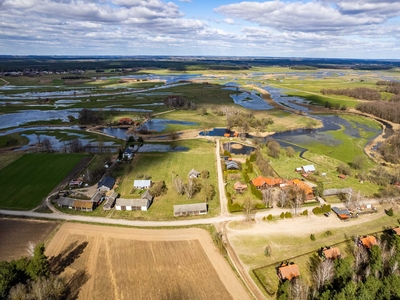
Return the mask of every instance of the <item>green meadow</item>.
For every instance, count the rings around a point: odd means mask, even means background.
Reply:
[[[69,174],[85,155],[77,154],[26,154],[6,166],[0,170],[0,189],[2,192],[0,203],[0,208],[5,209],[28,210],[32,209],[38,206],[53,189]]]

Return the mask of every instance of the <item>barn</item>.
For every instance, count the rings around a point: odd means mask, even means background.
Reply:
[[[135,210],[147,211],[152,203],[153,202],[147,199],[126,199],[120,198],[116,200],[115,206],[116,210],[126,210],[130,211]]]
[[[134,180],[134,188],[137,189],[149,189],[151,186],[151,180]]]
[[[109,210],[113,207],[118,196],[118,193],[114,192],[109,196],[108,197],[106,202],[103,206],[103,210]]]
[[[195,203],[193,204],[174,205],[174,216],[179,216],[196,215],[200,215],[207,214],[207,204],[205,203]]]
[[[107,176],[101,180],[98,184],[98,191],[99,191],[103,192],[108,191],[112,189],[115,183],[115,179],[113,177]]]

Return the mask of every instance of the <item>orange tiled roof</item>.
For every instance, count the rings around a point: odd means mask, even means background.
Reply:
[[[230,137],[230,134],[229,133],[225,133],[224,136],[225,137]]]
[[[283,266],[279,268],[280,279],[284,280],[286,279],[290,281],[292,279],[299,276],[300,275],[299,268],[296,264],[290,264],[292,265]]]
[[[393,231],[398,235],[400,235],[400,228],[393,228]]]
[[[296,185],[296,186],[304,191],[306,195],[311,194],[313,193],[312,188],[302,181],[298,179],[293,179],[291,182]]]
[[[377,242],[375,237],[370,235],[371,236],[367,236],[361,239],[361,243],[367,248],[369,249],[373,247],[371,246],[377,245]]]
[[[332,258],[330,259],[335,259],[339,257],[340,257],[341,254],[339,248],[335,247],[333,248],[331,248],[323,250],[324,255],[325,253],[325,258],[329,259]]]
[[[258,177],[252,180],[252,183],[257,187],[263,186],[266,183],[263,177],[261,176]]]

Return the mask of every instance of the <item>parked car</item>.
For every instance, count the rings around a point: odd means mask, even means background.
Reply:
[[[330,216],[330,212],[328,212],[324,213],[325,216],[328,217]]]

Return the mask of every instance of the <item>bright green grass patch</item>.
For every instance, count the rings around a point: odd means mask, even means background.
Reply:
[[[22,157],[0,170],[0,189],[2,192],[0,203],[0,207],[4,209],[12,209],[29,210],[39,205],[43,200],[69,173],[84,156],[79,154],[25,154]]]
[[[200,172],[203,170],[208,170],[210,175],[208,182],[214,186],[215,190],[214,198],[209,203],[209,212],[207,216],[215,216],[220,212],[219,201],[215,155],[215,148],[214,143],[203,140],[188,140],[171,143],[174,145],[188,147],[189,151],[180,152],[158,153],[141,153],[136,156],[133,162],[133,167],[131,172],[125,174],[116,190],[120,194],[122,198],[132,198],[135,194],[131,194],[133,187],[133,180],[138,179],[138,175],[145,175],[150,176],[153,182],[164,180],[168,189],[166,194],[155,198],[148,212],[137,211],[133,212],[128,211],[122,212],[114,212],[113,217],[133,219],[173,219],[173,205],[178,204],[183,204],[205,202],[205,197],[202,190],[189,200],[186,195],[178,195],[172,185],[172,178],[178,174],[184,182],[187,182],[189,171],[193,168]],[[198,178],[198,182],[203,185],[205,184],[205,179]]]

